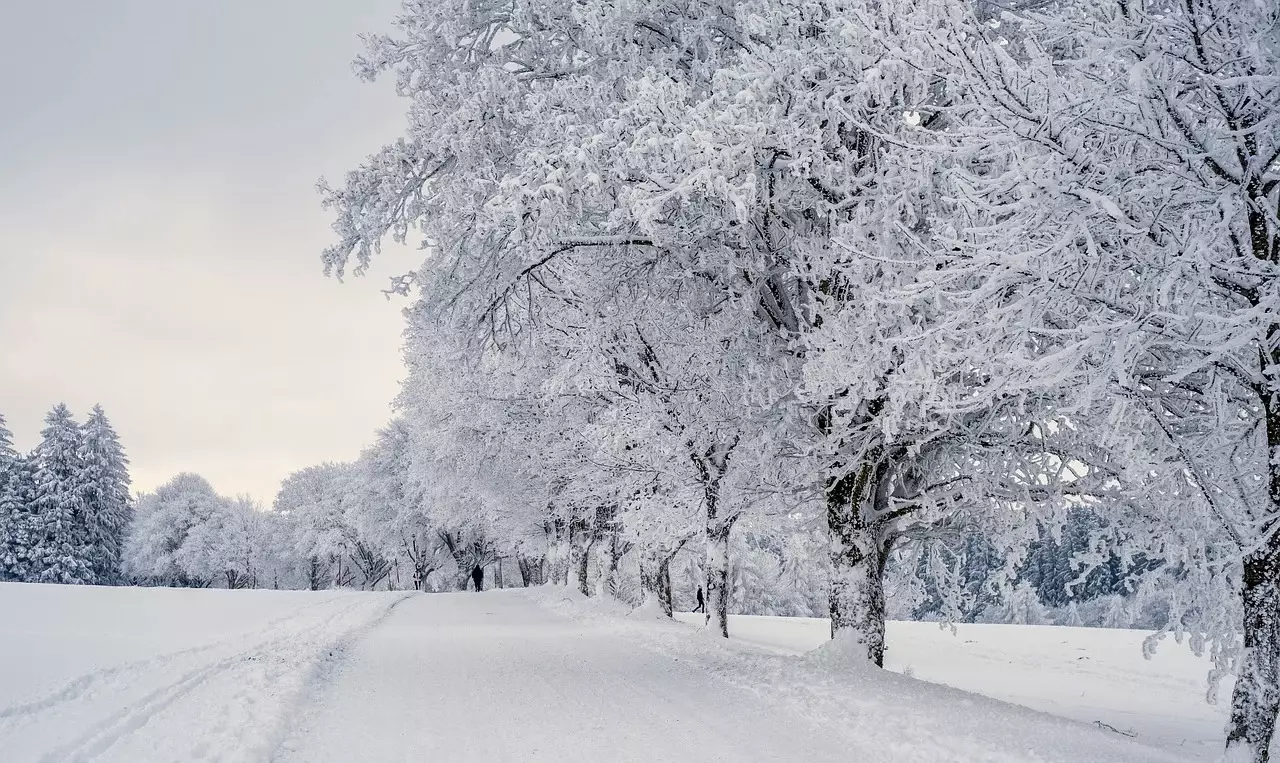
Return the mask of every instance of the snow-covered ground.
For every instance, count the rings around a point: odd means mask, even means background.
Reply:
[[[384,594],[110,588],[0,583],[0,760],[10,763],[101,760],[134,763],[182,761],[263,761],[270,757],[329,660],[338,658],[344,645],[382,618],[406,594]]]
[[[1210,662],[1170,638],[1163,641],[1151,660],[1141,657],[1146,631],[1017,625],[962,625],[942,627],[926,622],[889,622],[886,666],[891,670],[1083,722],[1112,727],[1119,733],[1211,761],[1220,752],[1232,680],[1221,681],[1219,704],[1208,704],[1205,700]],[[827,643],[831,627],[825,617],[749,617],[729,616],[733,638],[783,654],[802,654]],[[698,626],[703,620],[702,614],[676,613],[677,620]]]
[[[1142,658],[1142,643],[1148,633],[1136,630],[976,624],[942,628],[932,623],[890,622],[887,628],[886,668],[928,681],[940,683],[1086,723],[1099,724],[1148,743],[1187,753],[1193,759],[1214,760],[1221,748],[1232,683],[1231,678],[1220,683],[1217,705],[1205,702],[1210,661],[1193,654],[1188,645],[1166,638],[1150,660]],[[735,639],[785,654],[802,654],[830,641],[827,619],[730,616],[730,626]],[[700,626],[702,614],[677,613],[677,620]]]
[[[68,761],[409,761],[719,761],[820,760],[1117,763],[1212,760],[1221,726],[1219,711],[1199,705],[1204,666],[1169,649],[1150,664],[1141,660],[1137,634],[1070,629],[975,626],[957,634],[918,624],[894,624],[890,637],[893,666],[917,675],[1074,718],[1077,722],[899,675],[864,669],[829,649],[793,656],[826,640],[823,621],[736,617],[731,624],[744,641],[727,644],[698,634],[691,627],[556,588],[438,595],[91,588],[0,584],[0,759],[8,763]],[[1089,724],[1094,719],[1138,735],[1134,739]]]

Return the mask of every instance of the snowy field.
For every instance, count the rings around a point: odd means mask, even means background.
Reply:
[[[1192,759],[1212,760],[1220,754],[1232,683],[1230,678],[1219,685],[1220,700],[1213,706],[1205,701],[1209,660],[1195,656],[1187,646],[1166,638],[1150,661],[1142,658],[1142,643],[1148,632],[1133,630],[985,624],[957,625],[954,630],[929,623],[891,621],[887,626],[886,666],[893,671],[1002,700],[1085,723],[1102,725],[1151,744],[1184,752]],[[736,640],[783,654],[799,654],[815,649],[830,640],[827,619],[730,616],[730,627]],[[690,624],[701,623],[701,614],[677,613],[677,619]]]
[[[1213,760],[1222,728],[1221,710],[1202,704],[1204,665],[1171,643],[1150,663],[1140,657],[1141,633],[1006,626],[963,626],[955,635],[931,625],[894,623],[889,631],[892,668],[979,695],[860,667],[828,649],[793,657],[825,642],[825,621],[804,619],[733,618],[739,640],[728,644],[615,603],[584,599],[561,588],[435,595],[102,588],[0,584],[0,759],[7,763],[69,761],[280,761],[291,763],[374,761],[924,761],[1156,762]]]
[[[0,758],[4,763],[70,761],[267,761],[330,656],[385,614],[404,594],[110,588],[0,583]]]

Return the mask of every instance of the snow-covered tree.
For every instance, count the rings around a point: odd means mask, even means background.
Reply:
[[[1274,96],[1280,83],[1280,7],[1246,0],[1180,0],[1173,2],[1088,0],[1006,15],[999,23],[978,23],[958,9],[934,43],[968,85],[976,107],[965,114],[963,128],[984,160],[970,165],[955,194],[971,223],[940,271],[981,271],[1013,307],[1027,337],[1052,338],[1060,351],[1038,358],[1041,373],[1070,394],[1078,423],[1100,422],[1092,431],[1127,493],[1108,505],[1133,534],[1133,545],[1154,550],[1179,576],[1186,610],[1172,612],[1169,627],[1210,639],[1221,667],[1237,669],[1227,747],[1243,760],[1266,761],[1280,703],[1280,545],[1272,529],[1280,509],[1280,320],[1276,317],[1280,255],[1280,105]],[[1016,316],[992,311],[992,323]]]
[[[285,479],[274,501],[274,511],[284,525],[294,556],[305,561],[308,587],[313,590],[331,587],[355,587],[374,588],[390,574],[390,562],[356,530],[352,511],[348,510],[349,497],[353,490],[356,471],[352,464],[325,463],[295,472]]]
[[[708,590],[716,617],[721,619],[729,533],[747,496],[722,493],[746,431],[775,410],[803,348],[796,339],[819,321],[812,295],[838,276],[825,272],[797,275],[815,262],[800,253],[829,247],[834,226],[895,210],[897,197],[861,210],[862,187],[847,180],[896,163],[873,161],[876,143],[858,121],[866,110],[891,130],[903,124],[901,87],[922,98],[936,82],[928,73],[911,74],[909,58],[876,42],[878,20],[761,2],[736,7],[658,3],[641,7],[593,6],[592,13],[551,12],[544,8],[406,5],[402,39],[376,38],[362,66],[367,76],[394,69],[411,104],[411,133],[350,175],[340,190],[323,186],[341,241],[325,253],[326,268],[341,275],[351,257],[362,271],[386,234],[401,238],[417,226],[436,253],[421,272],[396,284],[424,290],[418,311],[448,325],[478,327],[481,336],[520,353],[535,343],[549,343],[576,368],[590,369],[592,356],[568,345],[585,332],[615,359],[638,403],[664,415],[700,490],[708,555]],[[834,560],[875,580],[889,535],[852,520],[844,509],[828,512],[842,548],[860,547],[869,553]],[[680,423],[699,389],[704,398],[739,407],[739,416]],[[884,630],[873,587],[858,587],[870,597],[842,607],[868,610],[871,631]],[[843,443],[842,469],[860,446],[832,428],[809,436]],[[571,535],[576,522],[617,513],[607,502],[563,523]],[[597,395],[619,371],[598,363],[591,391]],[[734,389],[707,383],[736,373],[753,385]],[[904,65],[882,68],[893,77],[868,76],[888,55]],[[699,367],[660,357],[680,350],[700,361]],[[904,161],[911,178],[928,178],[926,164]],[[684,316],[656,332],[655,317]],[[831,578],[841,591],[852,590],[844,573]],[[823,407],[839,392],[817,387]],[[779,446],[783,441],[751,437],[752,445]],[[854,619],[838,616],[837,631],[855,626]],[[857,502],[837,490],[840,508]]]
[[[137,501],[134,520],[124,547],[124,567],[126,572],[136,577],[184,587],[207,587],[214,582],[213,577],[218,573],[200,561],[200,556],[189,544],[192,535],[208,537],[203,528],[223,510],[225,501],[204,478],[189,472],[176,476],[152,493],[141,494]]]
[[[396,419],[377,433],[374,444],[362,452],[351,473],[345,496],[344,511],[354,530],[364,541],[365,554],[359,555],[366,567],[379,567],[378,559],[393,566],[401,587],[425,591],[432,582],[432,577],[445,563],[440,554],[441,544],[432,517],[410,477],[410,433],[402,420]]]
[[[29,461],[14,450],[11,432],[5,426],[4,419],[0,415],[0,580],[24,581],[32,576],[30,554],[36,536],[33,517],[30,512],[31,496],[31,474]]]
[[[1028,583],[1023,582],[1015,586],[1005,604],[1007,621],[1015,624],[1030,625],[1042,625],[1048,621],[1047,614],[1044,606],[1040,601],[1036,590]]]
[[[101,406],[95,406],[83,426],[83,442],[79,456],[83,466],[88,534],[89,563],[97,583],[115,583],[121,578],[121,557],[125,536],[132,517],[129,489],[130,481],[127,467],[128,463],[118,437]]]
[[[46,417],[41,441],[33,453],[33,485],[30,511],[34,516],[37,534],[29,554],[34,579],[44,582],[69,583],[92,583],[97,579],[89,560],[91,543],[87,498],[87,485],[82,457],[83,433],[65,404],[57,404]]]
[[[10,478],[16,468],[16,464],[19,458],[18,452],[14,449],[12,432],[7,427],[4,416],[0,413],[0,484]]]
[[[174,561],[189,580],[216,582],[230,589],[258,587],[269,571],[270,547],[272,536],[267,526],[269,517],[245,496],[232,499],[219,498],[212,511],[200,522],[191,527],[181,545],[174,553]]]
[[[643,588],[663,597],[673,555],[702,543],[701,571],[720,634],[735,579],[764,585],[771,538],[733,537],[732,528],[779,505],[829,533],[825,577],[834,636],[877,664],[883,659],[886,569],[927,567],[933,591],[915,591],[944,617],[968,616],[999,598],[1027,616],[1029,586],[1016,586],[1016,567],[1030,554],[1046,591],[1114,589],[1117,572],[1160,558],[1155,572],[1193,591],[1169,621],[1209,637],[1224,667],[1244,634],[1230,744],[1260,755],[1280,705],[1280,553],[1274,539],[1280,354],[1274,311],[1276,245],[1275,10],[1240,0],[1188,0],[1180,4],[1084,0],[996,18],[963,2],[791,2],[496,5],[406,2],[398,36],[372,38],[361,75],[392,73],[409,104],[409,131],[324,194],[340,240],[323,254],[328,272],[364,271],[386,235],[403,241],[414,228],[431,254],[419,271],[393,280],[392,292],[417,294],[405,341],[410,372],[397,405],[403,417],[408,503],[442,534],[460,576],[482,549],[544,548],[551,579],[603,591],[633,553]],[[1060,543],[1062,527],[1082,505],[1103,519],[1083,537]]]

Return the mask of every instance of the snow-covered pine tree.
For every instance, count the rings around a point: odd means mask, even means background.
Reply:
[[[13,446],[12,433],[7,427],[4,415],[0,413],[0,485],[10,476],[19,455]]]
[[[36,518],[31,509],[33,491],[32,466],[30,459],[18,456],[10,462],[7,480],[0,488],[0,580],[25,582],[33,579],[32,553],[37,535]]]
[[[36,535],[30,557],[34,579],[43,582],[75,584],[93,583],[95,579],[89,561],[89,536],[86,509],[83,463],[81,459],[82,432],[66,405],[59,402],[46,417],[46,427],[42,432],[42,440],[33,454],[34,470],[34,490],[32,504],[35,522]]]
[[[118,583],[121,575],[121,560],[124,538],[131,520],[131,508],[129,492],[130,479],[127,468],[128,462],[118,437],[101,406],[96,404],[83,427],[83,443],[80,451],[85,489],[89,560],[95,582],[102,584]]]
[[[12,435],[6,426],[5,418],[0,413],[0,580],[24,580],[27,573],[25,566],[26,552],[29,545],[28,534],[26,483],[26,464],[13,447]]]

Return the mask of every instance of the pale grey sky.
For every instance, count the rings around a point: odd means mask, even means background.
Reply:
[[[63,0],[57,2],[0,0],[0,408],[23,449],[34,446],[46,411],[63,400],[80,416],[101,401],[129,451],[136,488],[149,490],[181,470],[202,473],[224,494],[246,492],[268,505],[286,473],[314,462],[353,459],[387,415],[399,376],[400,304],[379,294],[386,274],[411,269],[419,259],[412,250],[398,250],[371,276],[342,284],[322,276],[318,253],[330,240],[328,221],[313,187],[320,174],[335,178],[399,132],[404,110],[388,82],[362,84],[349,71],[362,32],[386,30],[399,7],[397,0]]]

